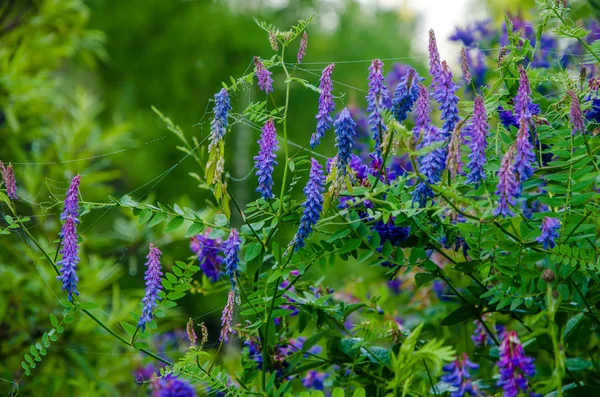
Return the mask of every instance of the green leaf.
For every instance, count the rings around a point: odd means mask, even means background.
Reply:
[[[418,288],[437,278],[438,277],[434,275],[429,273],[416,273],[415,276],[415,283],[417,287]]]
[[[155,215],[149,223],[148,226],[151,227],[155,226],[160,223],[168,217],[166,213],[160,212]]]
[[[477,314],[475,305],[469,303],[460,307],[449,314],[439,325],[448,326],[465,322],[477,318]]]
[[[50,320],[50,321],[53,327],[56,327],[58,325],[58,321],[55,315],[51,313],[49,314]]]
[[[128,333],[132,335],[135,333],[136,329],[136,327],[124,321],[121,321],[120,324],[123,329]]]
[[[204,224],[200,222],[194,222],[187,230],[185,234],[185,238],[190,238],[198,234],[204,230]]]
[[[257,242],[249,244],[245,248],[244,259],[247,263],[257,257],[260,253],[262,248],[261,244]]]
[[[165,231],[167,233],[171,232],[179,228],[183,224],[184,220],[183,218],[179,217],[175,217],[168,223],[166,228]]]
[[[141,211],[138,217],[138,221],[140,225],[141,225],[147,222],[152,216],[152,211],[149,209],[145,209]]]

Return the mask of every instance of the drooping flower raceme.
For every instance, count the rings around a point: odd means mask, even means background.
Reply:
[[[261,138],[258,142],[260,147],[258,156],[255,156],[254,158],[259,185],[256,190],[263,198],[268,199],[274,197],[272,192],[273,184],[272,174],[276,165],[278,164],[276,160],[276,152],[279,148],[274,122],[271,118],[265,124],[262,130]]]
[[[572,134],[578,133],[585,133],[585,127],[581,110],[579,99],[577,95],[574,91],[570,90],[567,92],[571,99],[570,108],[570,120],[573,127]]]
[[[420,77],[413,68],[409,68],[405,75],[401,79],[396,88],[394,94],[391,111],[395,118],[399,123],[403,123],[407,117],[407,113],[411,110],[419,95],[419,90],[418,83],[424,80],[424,78]]]
[[[558,230],[561,226],[561,222],[559,219],[548,217],[544,217],[541,228],[541,235],[535,240],[542,244],[544,249],[550,249],[554,248],[556,244],[556,240],[559,236]]]
[[[355,132],[356,123],[353,121],[348,108],[344,108],[340,113],[334,124],[336,136],[336,146],[338,150],[336,164],[338,175],[341,178],[347,175],[347,167],[351,158]]]
[[[273,84],[273,79],[271,78],[272,72],[266,69],[264,65],[259,58],[255,56],[254,58],[254,62],[256,69],[255,73],[258,81],[258,87],[262,90],[267,94],[273,91],[272,82]]]
[[[412,194],[412,203],[418,203],[419,207],[424,207],[429,199],[434,197],[433,191],[429,185],[438,183],[441,179],[442,173],[445,168],[446,163],[447,149],[442,146],[431,151],[419,158],[419,170],[426,180],[418,183]],[[432,125],[425,129],[425,137],[423,141],[423,147],[444,141],[441,130]]]
[[[458,109],[457,103],[459,99],[455,92],[458,88],[452,80],[452,73],[446,61],[443,61],[439,75],[439,79],[435,86],[435,90],[433,95],[438,103],[440,104],[439,109],[441,112],[441,118],[444,122],[442,128],[446,137],[450,135],[459,120]]]
[[[13,170],[12,164],[9,164],[7,168],[0,160],[0,171],[6,190],[7,195],[10,199],[14,200],[18,200],[18,196],[16,193],[16,181]]]
[[[416,116],[415,125],[413,129],[414,138],[417,143],[423,138],[427,131],[431,126],[430,114],[429,95],[427,89],[424,85],[419,83],[418,86],[418,96],[416,100]],[[421,146],[423,143],[421,141]]]
[[[210,129],[209,157],[206,165],[205,176],[208,184],[217,184],[222,182],[222,177],[224,170],[224,154],[222,148],[222,144],[228,125],[227,117],[231,107],[229,97],[227,90],[223,87],[214,97],[214,105],[213,109],[214,117],[211,122]]]
[[[80,260],[79,255],[79,247],[76,226],[79,222],[78,203],[80,176],[79,174],[72,180],[66,195],[64,203],[64,209],[60,217],[64,222],[60,234],[62,247],[60,251],[61,259],[57,264],[60,269],[60,275],[56,278],[62,282],[62,289],[68,291],[68,298],[72,303],[73,295],[80,295],[75,286],[79,280],[76,274],[77,266]]]
[[[302,61],[306,53],[308,41],[308,35],[306,31],[304,31],[301,40],[299,50],[297,54],[297,62],[299,65]]]
[[[237,272],[237,268],[239,263],[239,259],[238,255],[241,249],[241,241],[237,230],[232,227],[228,238],[223,245],[223,250],[225,257],[223,261],[225,265],[227,274],[230,278],[231,283],[233,288],[235,288],[236,282]]]
[[[471,74],[469,70],[469,60],[467,56],[467,52],[464,46],[461,50],[460,56],[461,66],[461,70],[466,83],[471,85],[472,78]]]
[[[514,215],[514,213],[510,210],[509,205],[515,206],[516,202],[516,199],[520,193],[520,183],[515,174],[513,165],[515,157],[516,148],[513,144],[505,154],[502,160],[498,174],[499,181],[498,182],[496,193],[499,197],[498,207],[492,212],[495,216],[500,215],[504,217]]]
[[[487,121],[487,115],[482,96],[477,96],[474,101],[473,119],[470,130],[468,145],[472,152],[468,155],[469,161],[468,165],[469,171],[466,182],[475,184],[477,186],[485,177],[484,167],[486,160],[487,137],[489,130],[489,125]]]
[[[531,118],[530,106],[532,103],[531,94],[531,90],[528,77],[525,69],[521,66],[519,66],[519,86],[517,94],[514,100],[515,115],[519,120],[523,117],[525,117],[527,122],[529,122]]]
[[[200,268],[208,278],[213,282],[217,281],[221,273],[221,265],[223,260],[221,247],[222,241],[220,238],[210,238],[211,230],[207,229],[203,234],[199,234],[191,238],[190,245],[191,250],[197,255]]]
[[[439,51],[438,51],[436,39],[433,29],[429,29],[429,44],[428,48],[429,54],[429,71],[432,78],[432,83],[431,88],[435,89],[440,79],[441,67]]]
[[[520,120],[520,124],[516,140],[516,152],[514,168],[521,182],[525,181],[533,175],[535,169],[534,165],[535,163],[535,155],[533,146],[530,141],[529,124],[524,116]]]
[[[331,77],[333,69],[336,64],[332,63],[325,68],[322,73],[319,87],[320,93],[318,111],[316,118],[317,120],[317,125],[316,130],[312,135],[310,141],[310,145],[313,150],[317,144],[318,146],[326,131],[331,128],[333,121],[331,114],[335,109],[335,105],[332,94],[333,88]]]
[[[383,62],[378,59],[374,59],[369,68],[368,84],[369,88],[366,98],[368,106],[367,111],[369,114],[369,128],[375,143],[375,155],[380,158],[382,157],[382,137],[386,129],[383,118],[382,111],[385,106],[384,103],[389,100],[389,92],[384,82],[383,69]]]
[[[190,342],[190,348],[195,347],[197,342],[197,337],[196,333],[194,329],[194,322],[192,318],[189,318],[189,319],[186,325],[186,331],[188,338]]]
[[[457,389],[450,393],[450,397],[461,397],[468,395],[475,397],[481,395],[476,385],[473,384],[469,370],[479,369],[479,365],[470,361],[466,353],[464,353],[461,357],[457,357],[457,359],[451,363],[444,366],[443,369],[446,374],[441,377],[441,380],[455,387]]]
[[[158,301],[162,300],[158,295],[159,291],[162,290],[161,279],[162,274],[160,261],[161,251],[152,243],[149,244],[149,252],[146,257],[147,261],[145,265],[147,266],[144,279],[146,284],[145,294],[142,300],[143,305],[142,314],[138,323],[138,327],[140,327],[143,332],[147,323],[151,321],[153,317],[153,311],[158,305]]]
[[[462,170],[463,164],[461,158],[460,150],[462,138],[461,135],[462,121],[456,125],[456,126],[453,132],[452,131],[450,142],[448,148],[448,155],[446,161],[446,167],[449,171],[452,178],[456,178],[457,174],[462,174]]]
[[[228,296],[227,302],[222,313],[221,322],[222,320],[219,341],[227,344],[229,335],[236,334],[232,327],[233,323],[233,315],[235,299],[235,291],[232,287],[229,291]]]
[[[322,167],[313,157],[311,160],[311,168],[308,181],[304,189],[304,194],[306,199],[303,205],[304,210],[297,233],[292,241],[295,245],[296,251],[305,246],[305,239],[309,236],[312,231],[313,227],[320,218],[323,205],[323,194],[325,179]]]
[[[508,331],[499,347],[499,354],[500,358],[497,364],[500,375],[497,385],[504,390],[504,397],[515,397],[519,394],[519,390],[531,393],[527,378],[533,377],[536,371],[533,359],[525,355],[522,345],[514,331]]]
[[[154,375],[150,382],[150,387],[153,397],[196,397],[197,395],[193,386],[186,381],[172,374],[168,374],[159,378]]]

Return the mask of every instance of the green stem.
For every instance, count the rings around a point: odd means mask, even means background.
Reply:
[[[558,332],[554,319],[556,311],[556,306],[552,294],[552,287],[551,283],[547,283],[547,291],[546,298],[547,302],[548,324],[548,332],[552,340],[555,360],[555,369],[554,373],[557,385],[556,388],[557,396],[562,397],[562,379],[564,375],[564,354],[563,352],[557,336]]]

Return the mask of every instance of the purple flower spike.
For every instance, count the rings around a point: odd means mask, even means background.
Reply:
[[[154,375],[150,383],[150,387],[153,397],[196,397],[197,395],[194,387],[184,380],[172,374],[167,374],[167,375],[159,378]]]
[[[570,120],[573,127],[572,134],[576,134],[577,132],[581,133],[585,133],[585,127],[581,110],[579,99],[577,95],[574,91],[570,90],[566,93],[571,97],[570,112]]]
[[[374,59],[369,69],[368,83],[369,89],[366,98],[368,106],[367,111],[369,114],[369,127],[375,142],[375,155],[381,159],[382,137],[386,129],[382,114],[382,109],[385,108],[385,104],[389,99],[389,92],[384,82],[383,71],[383,62],[378,59]]]
[[[508,331],[499,347],[500,360],[497,363],[499,370],[500,377],[496,385],[504,389],[504,397],[515,397],[519,394],[519,390],[531,393],[527,378],[533,377],[536,371],[533,359],[525,355],[522,345],[514,331]]]
[[[223,250],[225,257],[223,261],[225,265],[227,274],[230,278],[231,283],[233,288],[235,288],[236,282],[237,272],[237,268],[239,263],[239,259],[238,254],[241,249],[241,241],[237,230],[232,227],[228,238],[224,244]]]
[[[461,50],[460,56],[461,64],[461,70],[466,83],[471,85],[472,78],[471,74],[469,70],[469,58],[468,60],[466,49],[463,47]]]
[[[433,29],[429,29],[429,48],[428,46],[429,53],[429,64],[430,68],[429,71],[432,77],[432,83],[431,88],[435,89],[440,79],[441,67],[439,51],[438,51],[436,39]]]
[[[220,331],[219,341],[226,343],[228,342],[229,335],[234,335],[235,333],[232,327],[233,323],[233,316],[235,297],[235,291],[233,288],[229,290],[227,302],[222,313],[222,319],[221,317],[222,324],[221,333]]]
[[[487,137],[489,130],[489,125],[487,121],[487,115],[482,96],[477,96],[474,101],[473,119],[470,130],[468,146],[471,150],[469,157],[468,167],[470,171],[467,177],[467,183],[471,183],[477,186],[485,177],[484,166],[486,163],[486,156],[485,152],[488,144]]]
[[[548,217],[544,217],[541,228],[541,235],[535,240],[542,244],[544,249],[550,249],[554,248],[556,244],[555,240],[559,237],[558,229],[559,229],[561,225],[561,221],[559,219]]]
[[[262,130],[261,138],[258,142],[260,146],[259,155],[254,157],[256,169],[256,174],[258,178],[259,185],[256,190],[265,199],[273,198],[274,196],[272,192],[273,184],[272,173],[273,175],[274,168],[278,163],[276,160],[276,152],[279,148],[274,122],[271,118],[265,124]]]
[[[335,109],[335,105],[332,94],[333,86],[331,78],[332,72],[335,65],[334,62],[323,69],[319,87],[320,93],[318,112],[316,117],[317,121],[316,131],[311,135],[310,145],[313,150],[319,144],[326,131],[330,129],[333,123],[333,120],[331,114]]]
[[[338,169],[338,175],[343,178],[347,173],[347,167],[350,162],[354,140],[356,123],[353,121],[348,108],[343,108],[334,124],[336,135],[336,146],[338,150],[336,165]]]
[[[304,387],[316,390],[324,390],[324,383],[325,379],[329,377],[329,374],[325,372],[321,372],[313,370],[307,372],[306,376],[302,379],[302,383]]]
[[[271,78],[272,72],[265,68],[264,64],[260,60],[256,55],[254,58],[254,62],[256,69],[255,73],[258,81],[258,87],[262,90],[267,94],[273,91],[272,82],[273,84],[273,79]]]
[[[399,123],[403,123],[407,119],[407,114],[412,108],[419,96],[419,83],[425,79],[420,77],[413,68],[409,68],[405,75],[401,79],[396,88],[394,94],[391,111],[394,116]],[[427,112],[427,117],[429,117],[429,112]]]
[[[470,361],[466,353],[464,353],[462,357],[457,359],[453,362],[444,366],[443,370],[448,373],[441,377],[441,380],[453,386],[457,389],[450,393],[450,397],[461,397],[468,395],[475,397],[480,395],[479,389],[471,381],[470,369],[474,370],[479,368],[479,365]]]
[[[461,159],[460,150],[462,138],[460,133],[462,125],[462,123],[458,123],[453,132],[451,138],[448,149],[448,155],[446,161],[446,167],[449,171],[452,178],[455,179],[458,174],[462,174],[462,170],[463,164]]]
[[[210,138],[210,147],[216,146],[218,142],[224,138],[228,126],[228,122],[227,118],[228,114],[231,109],[230,101],[228,93],[226,89],[222,88],[218,93],[214,95],[214,101],[215,103],[213,109],[214,117],[210,125],[210,129],[211,133]]]
[[[68,291],[68,298],[72,303],[73,294],[80,295],[76,288],[78,278],[76,274],[77,266],[80,260],[78,254],[79,250],[76,226],[79,222],[78,204],[78,200],[80,180],[80,175],[78,175],[72,180],[66,195],[64,203],[64,209],[60,219],[65,220],[60,233],[62,248],[60,252],[62,258],[57,264],[60,268],[60,275],[56,277],[63,282],[62,289]]]
[[[57,276],[57,279],[62,281],[63,284],[62,289],[68,291],[68,298],[72,303],[73,295],[79,295],[79,293],[76,289],[76,285],[79,280],[76,274],[77,266],[80,260],[78,253],[79,249],[76,228],[77,219],[70,216],[65,221],[61,229],[62,243],[61,241],[62,248],[60,252],[62,258],[57,264],[60,268],[60,276]]]
[[[525,69],[521,66],[519,66],[519,88],[516,96],[514,100],[515,106],[515,115],[519,120],[524,117],[528,123],[532,115],[530,111],[530,107],[532,103],[531,96],[531,90],[528,77]]]
[[[197,255],[200,268],[212,283],[217,281],[221,273],[221,266],[223,259],[221,252],[221,246],[222,242],[220,238],[214,239],[210,238],[211,230],[207,229],[203,234],[199,234],[191,238],[190,245],[191,250]]]
[[[440,105],[439,109],[441,112],[441,118],[444,122],[442,128],[446,137],[453,131],[459,119],[457,103],[459,99],[454,92],[459,89],[452,80],[452,73],[445,60],[444,62],[443,60],[438,82],[437,81],[434,96],[436,100]]]
[[[80,175],[76,175],[72,180],[69,188],[66,195],[64,203],[64,209],[61,215],[61,220],[65,220],[69,217],[75,218],[76,222],[79,223],[78,216],[79,218],[78,207],[78,202],[80,179]]]
[[[517,172],[521,182],[525,181],[533,175],[535,168],[534,166],[535,162],[535,155],[533,146],[530,141],[529,125],[524,117],[521,117],[519,130],[517,134],[516,143],[516,154],[514,168],[515,172]]]
[[[513,165],[515,157],[516,148],[513,144],[508,150],[502,159],[500,168],[498,174],[499,179],[496,192],[499,197],[498,207],[492,212],[495,216],[500,215],[504,217],[514,215],[514,213],[510,210],[509,205],[515,206],[516,200],[520,192],[520,183],[515,174]]]
[[[153,311],[158,305],[158,301],[162,300],[158,295],[159,291],[162,290],[161,277],[163,274],[161,270],[160,257],[162,253],[153,243],[150,243],[149,248],[149,252],[146,258],[148,259],[146,263],[147,269],[144,277],[146,284],[145,295],[142,300],[143,306],[142,314],[138,323],[138,327],[140,327],[143,332],[147,323],[151,321],[153,317]]]
[[[2,175],[2,179],[4,183],[6,190],[7,195],[10,199],[14,200],[18,200],[18,197],[16,193],[16,181],[13,170],[12,165],[13,164],[9,164],[7,168],[0,160],[0,172]]]
[[[429,185],[438,183],[441,179],[442,173],[445,168],[447,152],[446,148],[440,147],[426,154],[419,159],[419,172],[425,177],[425,181],[419,182],[412,194],[412,203],[418,203],[419,207],[424,207],[429,199],[434,197],[433,191]],[[423,140],[423,147],[426,147],[434,143],[443,141],[442,131],[434,126],[429,126],[425,131],[425,136]]]
[[[295,249],[296,251],[305,246],[305,240],[310,234],[314,226],[320,218],[323,205],[323,195],[325,179],[322,167],[313,157],[311,160],[311,168],[308,181],[304,189],[306,200],[303,205],[304,210],[297,233],[292,242],[295,243]]]
[[[427,89],[424,85],[419,83],[418,86],[418,96],[416,102],[416,121],[413,130],[414,137],[416,142],[419,142],[420,138],[425,138],[421,135],[424,135],[431,126],[430,114],[429,95]]]
[[[297,62],[299,65],[302,61],[306,53],[308,41],[308,35],[306,31],[305,31],[301,39],[299,50],[297,54]]]

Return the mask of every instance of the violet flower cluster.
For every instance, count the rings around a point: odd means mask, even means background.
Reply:
[[[60,233],[61,243],[62,247],[60,251],[62,258],[57,264],[61,274],[56,278],[62,282],[62,290],[67,290],[69,301],[73,302],[73,295],[80,295],[75,286],[79,280],[76,274],[77,266],[80,260],[79,255],[79,247],[76,226],[79,222],[78,202],[80,179],[80,174],[72,179],[64,201],[64,209],[60,217],[64,222]]]
[[[278,163],[276,160],[276,152],[279,148],[274,121],[270,118],[264,125],[260,139],[258,142],[260,147],[258,155],[254,157],[256,172],[259,184],[256,191],[260,193],[263,198],[269,199],[274,197],[272,190],[274,184],[272,175],[275,167]]]
[[[145,266],[147,266],[144,279],[146,284],[145,294],[142,300],[143,306],[142,313],[137,326],[144,332],[146,324],[152,321],[154,308],[156,309],[161,298],[157,295],[161,289],[162,291],[161,278],[163,274],[161,270],[160,257],[162,253],[153,243],[150,243],[148,256],[146,256],[147,260]]]
[[[222,242],[221,238],[210,239],[211,229],[206,229],[203,234],[199,234],[191,238],[190,244],[190,248],[198,258],[199,266],[209,280],[216,283],[221,273],[221,266],[223,259],[221,246]]]
[[[218,93],[214,95],[214,105],[213,109],[214,117],[210,125],[210,147],[216,146],[220,140],[224,138],[228,125],[227,115],[231,109],[230,101],[228,93],[226,89],[222,88]]]
[[[419,95],[419,89],[418,84],[425,79],[420,77],[413,68],[409,68],[398,84],[395,90],[391,109],[393,115],[398,122],[402,123],[406,120],[408,111],[411,111]]]
[[[515,215],[509,207],[509,205],[514,206],[516,203],[516,199],[520,193],[520,183],[514,171],[514,167],[513,166],[516,152],[516,148],[513,144],[505,154],[502,160],[498,174],[499,179],[496,192],[495,192],[499,197],[498,207],[492,212],[495,216],[500,215],[504,217]]]
[[[485,152],[487,147],[487,136],[489,132],[489,125],[487,121],[487,115],[482,96],[477,96],[474,101],[473,120],[471,124],[468,143],[471,152],[468,156],[469,162],[467,165],[469,171],[466,182],[471,183],[477,186],[485,177],[484,165],[486,164],[486,156]]]
[[[529,128],[526,117],[521,117],[520,124],[516,139],[516,151],[514,168],[518,175],[521,182],[525,181],[534,174],[535,155],[533,146],[530,140]]]
[[[306,199],[303,205],[304,211],[300,220],[300,224],[295,236],[292,241],[295,246],[296,251],[305,246],[305,240],[310,234],[314,226],[320,218],[323,206],[323,195],[325,180],[322,167],[313,157],[311,160],[311,168],[308,181],[304,189],[304,194]]]
[[[316,131],[312,135],[310,141],[310,145],[313,150],[319,144],[326,131],[330,129],[333,123],[333,120],[331,114],[335,109],[335,105],[332,94],[333,88],[331,77],[335,64],[332,63],[325,68],[322,73],[319,87],[320,93],[318,109],[318,112],[316,117],[317,121]]]
[[[543,249],[550,249],[554,248],[556,244],[556,240],[559,236],[558,231],[561,225],[561,221],[558,218],[544,217],[541,227],[541,235],[535,240],[543,245]]]
[[[469,60],[467,56],[467,52],[464,46],[461,50],[460,57],[460,61],[462,74],[464,79],[467,84],[471,84],[472,80],[472,77],[469,68]]]
[[[158,377],[154,376],[150,382],[150,388],[153,397],[196,397],[196,392],[192,385],[186,381],[172,374],[168,374],[162,377]]]
[[[338,152],[335,163],[337,168],[338,176],[338,180],[347,175],[347,167],[350,162],[353,148],[356,123],[353,121],[348,108],[344,108],[340,113],[334,124],[336,136],[336,145]]]
[[[254,58],[254,62],[256,69],[255,74],[257,78],[259,88],[267,94],[273,91],[272,82],[273,84],[273,79],[271,78],[272,72],[266,69],[264,65],[259,58],[255,56]]]
[[[302,61],[306,53],[308,41],[308,35],[306,31],[304,31],[302,36],[299,49],[297,55],[297,62],[299,65]]]
[[[416,116],[415,125],[413,129],[414,138],[415,142],[422,144],[422,140],[427,130],[431,127],[431,123],[430,114],[431,111],[429,103],[429,95],[426,87],[422,84],[418,82],[417,88],[418,92],[416,102],[416,111],[415,109]]]
[[[16,181],[13,170],[12,164],[5,166],[1,160],[0,162],[0,171],[6,190],[7,195],[10,199],[14,200],[18,200],[18,196],[16,192],[17,187],[16,186]]]
[[[480,395],[479,389],[472,383],[470,370],[474,370],[479,368],[479,365],[470,361],[466,353],[464,353],[463,356],[458,358],[454,361],[444,366],[443,370],[447,373],[440,378],[444,381],[457,389],[450,392],[450,397],[461,397],[468,395],[475,397]]]
[[[458,96],[454,93],[459,89],[452,80],[452,73],[446,61],[443,61],[441,67],[433,96],[439,104],[439,109],[441,112],[441,118],[444,122],[442,128],[444,132],[444,136],[448,137],[455,127],[459,120],[458,109]]]
[[[237,272],[237,268],[239,263],[239,259],[238,254],[241,249],[241,241],[237,230],[232,227],[228,238],[223,245],[223,252],[225,256],[223,262],[224,263],[226,272],[230,279],[232,285],[232,289],[235,289],[236,284]]]
[[[582,113],[578,96],[574,91],[570,90],[566,92],[571,97],[570,110],[570,120],[573,127],[572,134],[581,133],[585,133],[585,127]]]
[[[385,107],[385,102],[389,101],[389,92],[384,82],[383,71],[383,62],[378,59],[374,59],[369,67],[368,86],[368,93],[366,97],[367,103],[367,111],[369,114],[369,128],[372,134],[373,139],[375,142],[375,148],[374,152],[377,157],[382,158],[382,137],[386,130],[386,127],[383,118],[382,111]]]
[[[230,335],[234,335],[235,331],[233,328],[233,315],[235,300],[235,289],[231,288],[228,294],[227,302],[222,313],[221,322],[221,329],[219,339],[222,343],[227,343]]]
[[[441,62],[436,39],[433,29],[429,29],[429,43],[428,47],[429,57],[429,71],[432,78],[432,82],[431,87],[435,90],[440,79],[441,69]]]
[[[497,364],[500,376],[497,385],[503,389],[504,393],[504,397],[515,397],[519,394],[519,390],[532,394],[527,378],[533,377],[536,371],[533,359],[525,355],[522,345],[514,331],[508,331],[499,348],[499,360]]]

